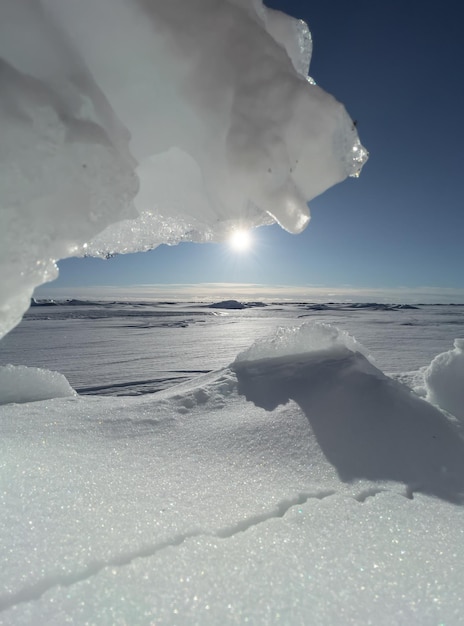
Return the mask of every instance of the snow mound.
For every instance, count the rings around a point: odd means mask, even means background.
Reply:
[[[232,299],[212,303],[206,306],[209,308],[228,309],[237,310],[249,308],[263,308],[267,306],[264,302],[256,301],[252,302],[252,301],[243,302]]]
[[[449,351],[437,355],[426,369],[424,373],[425,384],[427,395],[427,399],[458,418],[464,421],[464,338],[454,340],[454,348]]]
[[[329,324],[318,322],[312,322],[293,327],[281,327],[277,329],[274,335],[258,340],[249,348],[239,354],[235,362],[248,361],[253,361],[289,355],[295,355],[313,352],[331,352],[345,355],[348,351],[366,353],[365,348],[353,337],[347,333]]]
[[[389,378],[368,361],[362,353],[362,348],[352,337],[327,324],[315,324],[289,329],[279,329],[273,338],[256,342],[248,351],[241,353],[231,367],[238,379],[238,391],[249,401],[269,412],[292,401],[298,405],[308,420],[318,444],[329,461],[336,469],[341,480],[348,482],[362,479],[376,481],[393,481],[406,484],[406,494],[418,491],[461,502],[464,495],[464,443],[456,429],[443,413],[416,395],[412,390]]]
[[[87,254],[102,256],[149,249],[165,242],[222,240],[234,225],[249,227],[276,222],[291,232],[300,232],[310,220],[306,202],[348,176],[357,176],[367,158],[352,120],[342,105],[307,78],[312,41],[306,24],[265,7],[260,0],[80,0],[2,0],[0,7],[0,189],[2,198],[0,216],[0,337],[18,323],[29,303],[34,287],[57,277],[56,259]]]
[[[208,305],[208,308],[231,309],[242,309],[246,308],[246,305],[236,300],[225,300]]]
[[[7,365],[0,368],[0,405],[11,403],[25,403],[62,397],[73,396],[78,395],[70,385],[65,376],[57,372],[38,368],[22,366]]]

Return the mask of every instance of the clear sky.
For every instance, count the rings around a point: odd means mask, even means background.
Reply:
[[[380,289],[429,287],[462,294],[460,300],[464,302],[464,80],[464,41],[462,34],[461,5],[457,0],[445,0],[440,4],[419,0],[376,2],[365,0],[349,3],[344,0],[268,0],[267,5],[306,20],[313,35],[314,47],[310,73],[319,85],[343,102],[357,124],[362,143],[371,153],[359,180],[348,179],[311,202],[312,221],[300,236],[289,235],[277,226],[261,228],[254,231],[255,243],[249,253],[235,254],[224,244],[183,244],[172,247],[163,246],[149,253],[118,256],[108,261],[96,259],[71,259],[60,262],[60,278],[50,286],[70,293],[77,287],[214,283],[252,283],[293,286],[317,285],[331,288]]]

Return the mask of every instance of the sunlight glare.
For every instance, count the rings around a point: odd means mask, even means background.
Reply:
[[[232,232],[229,238],[229,244],[234,250],[239,251],[245,251],[250,248],[252,243],[252,239],[251,232],[247,230],[241,229],[237,229]]]

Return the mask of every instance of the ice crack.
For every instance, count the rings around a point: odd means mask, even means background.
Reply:
[[[292,507],[303,505],[311,499],[317,499],[321,500],[337,493],[331,490],[314,493],[302,493],[294,498],[283,500],[277,504],[275,508],[270,511],[247,518],[230,527],[224,527],[212,532],[194,531],[177,535],[170,539],[129,552],[117,555],[107,560],[95,561],[78,572],[67,574],[46,577],[27,587],[13,594],[0,596],[0,613],[19,604],[38,600],[49,591],[55,587],[68,587],[88,579],[96,575],[107,567],[122,567],[130,564],[135,560],[141,558],[149,558],[167,548],[179,546],[191,538],[206,537],[225,539],[246,531],[255,526],[276,518],[283,518]]]
[[[307,494],[303,493],[293,499],[285,500],[281,501],[271,513],[265,513],[251,517],[240,522],[230,528],[222,529],[217,531],[212,535],[221,538],[229,538],[241,532],[244,532],[251,528],[274,518],[282,518],[294,506],[300,506],[312,499],[317,499],[321,500],[337,493],[332,490],[328,490],[317,493]]]

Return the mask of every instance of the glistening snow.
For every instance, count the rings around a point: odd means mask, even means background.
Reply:
[[[198,305],[74,303],[50,307],[32,307],[22,324],[5,339],[3,354],[16,363],[31,357],[35,364],[63,370],[87,393],[142,394],[119,397],[80,396],[0,406],[2,477],[0,500],[2,558],[0,616],[3,624],[193,624],[241,623],[264,624],[461,624],[464,565],[464,444],[459,423],[397,380],[412,382],[421,394],[464,402],[459,343],[424,367],[433,350],[448,346],[455,331],[464,332],[461,307],[423,307],[419,310],[372,307],[308,307],[301,304],[217,310]],[[42,398],[57,392],[34,372],[15,381],[16,400],[31,400],[31,388],[41,389]],[[387,377],[365,356],[369,353],[395,375]],[[295,326],[302,314],[323,322]],[[366,343],[366,350],[346,330],[353,329]],[[399,361],[417,371],[405,373],[398,369]],[[253,334],[262,338],[243,351]],[[212,366],[218,369],[200,376],[197,371]],[[12,369],[3,369],[3,389]],[[337,321],[343,332],[327,323]],[[172,387],[174,380],[190,379]]]
[[[186,309],[176,326],[176,313],[166,313],[166,326],[125,308],[125,329],[105,314],[83,328],[78,318],[55,311],[40,319],[26,320],[10,337],[28,348],[31,361],[40,353],[35,329],[60,370],[71,366],[60,355],[80,360],[82,341],[94,358],[85,374],[101,390],[105,387],[97,372],[119,371],[105,388],[117,388],[116,376],[127,376],[127,339],[132,331],[170,361],[174,357],[166,333],[173,332],[182,346],[192,345],[188,360],[178,349],[176,376],[185,376],[185,361],[195,360],[197,371],[210,369],[219,358],[209,347],[215,332],[226,349],[233,344],[234,328],[262,338],[223,367],[183,383],[137,397],[76,397],[63,375],[14,363],[0,370],[1,522],[0,621],[8,625],[161,624],[462,624],[464,561],[464,443],[462,435],[463,338],[448,344],[426,369],[386,376],[366,356],[367,352],[349,334],[324,324],[280,329],[263,340],[264,331],[276,326],[276,317],[229,310],[230,329]],[[274,221],[296,233],[310,220],[305,202],[348,175],[356,175],[367,157],[350,118],[341,105],[306,78],[311,42],[306,26],[265,8],[259,0],[0,0],[0,43],[1,335],[18,323],[35,286],[54,277],[56,259],[74,254],[124,252],[187,239],[200,241],[221,239],[232,225],[253,226]],[[60,328],[68,333],[64,352],[50,350]],[[391,343],[391,327],[399,338],[403,326],[375,322]],[[132,387],[137,394],[160,381],[146,380]],[[393,342],[390,360],[400,352]],[[139,357],[148,370],[152,359]]]

